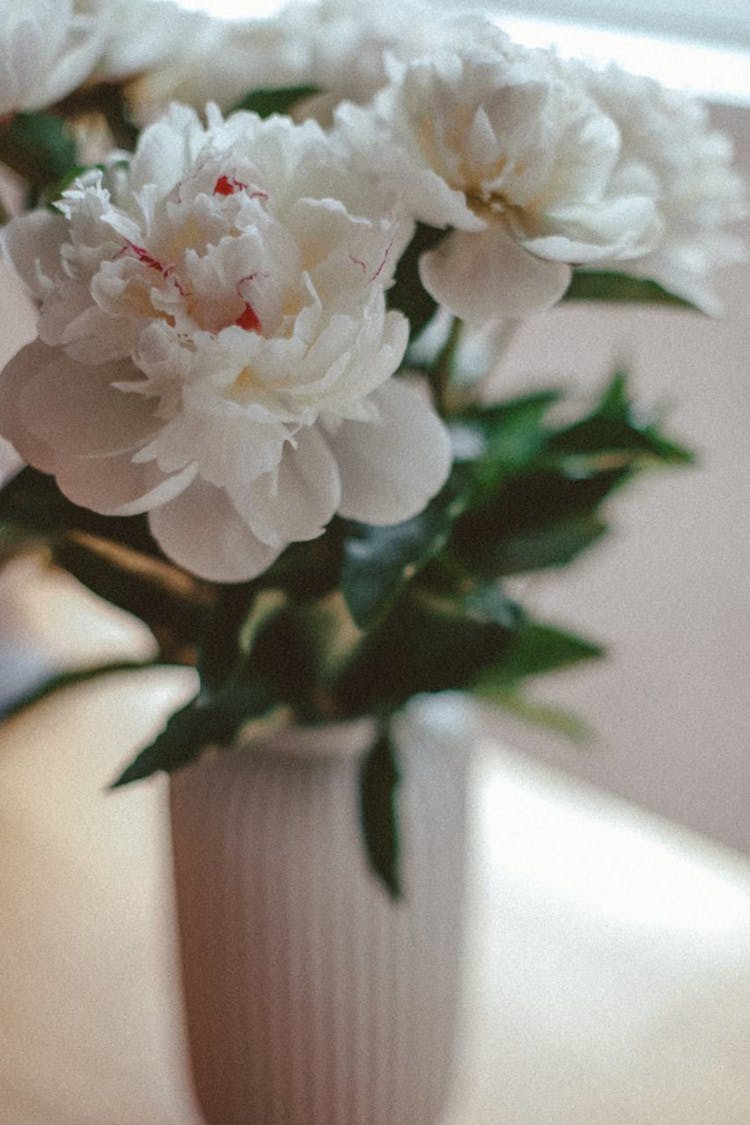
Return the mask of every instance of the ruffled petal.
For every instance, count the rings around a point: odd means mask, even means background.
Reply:
[[[286,445],[277,474],[266,473],[240,488],[232,488],[231,498],[243,519],[263,542],[280,550],[287,542],[309,540],[321,534],[338,507],[341,496],[341,485],[337,464],[325,439],[317,428],[311,427],[299,432],[295,446]]]
[[[452,232],[437,248],[422,255],[419,265],[420,278],[427,291],[453,313],[469,323],[483,323],[501,317],[520,318],[549,309],[562,297],[570,282],[571,268],[565,263],[540,259],[530,254],[503,230],[494,228],[476,235],[458,231]]]
[[[174,102],[162,119],[150,126],[141,134],[136,152],[131,163],[131,187],[136,191],[154,184],[160,195],[167,195],[187,174],[205,140],[205,133],[194,110]]]
[[[149,512],[149,523],[152,534],[167,556],[192,573],[214,582],[236,582],[248,580],[263,572],[279,553],[278,549],[261,542],[245,525],[224,491],[197,479],[174,500]]]
[[[392,380],[373,393],[370,399],[377,407],[380,415],[378,422],[345,421],[328,439],[338,462],[342,484],[342,497],[338,512],[344,517],[379,525],[398,523],[418,513],[446,481],[451,465],[451,447],[447,431],[427,400],[419,391],[398,380]]]

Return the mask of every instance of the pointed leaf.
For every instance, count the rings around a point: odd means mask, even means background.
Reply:
[[[244,725],[270,712],[276,701],[263,683],[253,683],[245,685],[234,685],[214,695],[200,693],[184,707],[174,713],[156,739],[139,753],[113,784],[113,789],[145,778],[158,771],[172,772],[194,760],[208,746],[228,746],[234,742]]]
[[[656,458],[665,462],[690,463],[693,459],[692,454],[686,449],[664,437],[659,430],[659,419],[640,419],[629,397],[625,373],[618,370],[606,388],[602,397],[590,414],[551,436],[547,444],[547,454],[554,458],[560,455],[570,458],[596,458],[600,462],[624,456],[632,461],[638,461],[644,457]]]
[[[628,469],[616,468],[577,476],[557,470],[539,470],[511,479],[486,504],[467,513],[457,521],[451,546],[463,563],[474,572],[489,578],[565,564],[593,543],[604,533],[606,526],[596,512],[602,501],[629,477]]]
[[[309,99],[321,92],[321,88],[313,85],[299,85],[295,86],[252,90],[235,106],[233,110],[244,110],[256,113],[260,117],[265,118],[274,114],[285,115],[300,101]]]
[[[600,646],[583,638],[543,623],[528,620],[522,623],[501,662],[482,671],[474,687],[490,689],[506,686],[531,676],[557,671],[583,661],[601,657],[605,652]]]
[[[562,300],[599,301],[665,305],[696,311],[701,311],[689,301],[670,292],[655,281],[640,278],[616,272],[587,270],[574,271],[570,285]]]
[[[472,690],[475,694],[501,708],[522,721],[548,730],[565,738],[572,743],[579,745],[591,742],[594,736],[591,727],[576,714],[555,704],[530,699],[515,688],[492,688],[481,684]]]
[[[476,501],[481,502],[485,493],[496,488],[503,479],[531,465],[543,449],[550,431],[543,421],[549,409],[561,398],[559,391],[552,390],[530,394],[504,403],[469,410],[449,422],[458,463],[470,463]]]
[[[587,513],[551,523],[541,528],[528,528],[506,537],[484,553],[482,568],[485,573],[497,576],[505,576],[564,566],[570,563],[580,554],[595,544],[607,531],[607,525],[593,513]]]
[[[363,761],[360,773],[360,819],[368,860],[374,874],[381,880],[392,899],[400,899],[402,892],[398,871],[399,843],[396,798],[400,778],[395,749],[387,729],[379,737]]]
[[[693,462],[693,455],[686,449],[661,437],[652,426],[639,427],[621,419],[603,417],[585,419],[551,438],[547,447],[549,454],[604,459],[609,455],[613,458],[622,454],[629,455],[631,459],[648,456],[664,461],[687,464]]]
[[[500,661],[515,631],[496,621],[467,616],[461,605],[446,599],[410,595],[408,588],[382,623],[364,637],[332,689],[343,714],[351,715],[366,714],[380,707],[395,709],[414,695],[462,688],[474,680],[484,666]]]
[[[450,482],[419,515],[397,525],[379,526],[351,523],[345,540],[342,573],[342,589],[352,616],[360,628],[370,628],[385,615],[404,587],[446,544],[453,524],[464,508],[465,496]]]

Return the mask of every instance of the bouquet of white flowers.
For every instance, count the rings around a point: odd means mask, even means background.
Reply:
[[[392,717],[414,694],[455,689],[477,692],[515,710],[533,710],[521,691],[524,677],[595,656],[599,646],[533,619],[505,588],[507,578],[569,563],[604,533],[603,502],[647,464],[688,461],[690,455],[632,407],[622,371],[581,417],[556,411],[556,390],[488,404],[482,388],[499,359],[503,328],[565,300],[652,301],[716,311],[712,272],[743,253],[729,225],[744,214],[745,196],[726,137],[710,128],[704,108],[647,80],[519,47],[483,17],[442,18],[407,5],[364,12],[343,0],[292,4],[272,19],[225,23],[151,0],[31,0],[0,12],[0,160],[9,173],[3,251],[38,302],[38,339],[21,350],[0,374],[0,431],[27,465],[0,492],[2,557],[40,549],[97,594],[143,619],[159,642],[158,662],[196,666],[200,690],[121,776],[120,782],[183,766],[209,745],[229,745],[250,722],[314,724],[374,716],[377,733],[362,769],[362,818],[372,864],[393,891],[398,885],[392,796],[397,776],[389,730]],[[109,671],[89,667],[44,684],[40,693]],[[484,371],[466,368],[470,342],[482,333]]]

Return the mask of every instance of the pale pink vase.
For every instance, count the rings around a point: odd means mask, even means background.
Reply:
[[[399,795],[404,899],[394,903],[366,865],[358,820],[357,776],[360,756],[372,733],[369,722],[293,732],[207,758],[173,776],[171,789],[172,831],[189,1036],[197,1094],[209,1125],[436,1125],[453,1074],[455,1026],[460,987],[465,871],[465,797],[470,738],[465,721],[443,700],[413,703],[397,728],[403,778]]]

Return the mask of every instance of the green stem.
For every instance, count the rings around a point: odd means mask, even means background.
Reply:
[[[435,393],[437,405],[441,414],[446,417],[455,411],[458,405],[452,392],[451,387],[455,357],[459,346],[463,325],[462,320],[453,317],[447,338],[431,367],[431,378]]]

